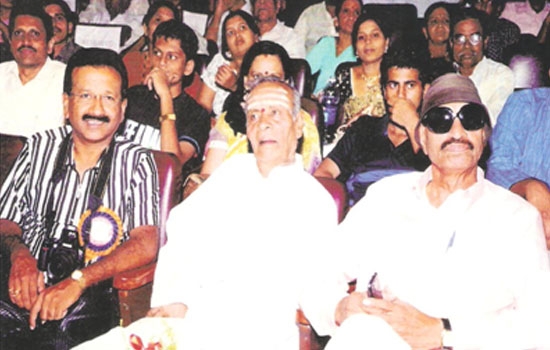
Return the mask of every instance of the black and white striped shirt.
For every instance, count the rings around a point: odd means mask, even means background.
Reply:
[[[23,231],[23,239],[33,255],[38,258],[39,252],[46,235],[59,239],[64,228],[75,230],[82,214],[87,210],[88,196],[92,192],[94,180],[98,175],[102,159],[92,168],[87,170],[80,181],[71,152],[65,161],[66,169],[63,176],[56,186],[52,186],[50,182],[61,143],[71,130],[69,126],[38,133],[30,137],[18,157],[0,192],[0,218],[11,220],[19,224]],[[127,141],[117,140],[114,144],[113,160],[110,178],[104,193],[102,205],[114,211],[121,218],[123,230],[123,241],[127,240],[132,229],[144,225],[158,225],[158,212],[159,204],[158,179],[156,166],[153,156],[144,148]],[[53,210],[55,214],[52,233],[46,231],[45,219],[51,187],[54,187],[53,196]]]

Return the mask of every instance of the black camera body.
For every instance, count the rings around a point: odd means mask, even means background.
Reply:
[[[38,268],[46,272],[47,276],[48,284],[53,285],[70,276],[73,271],[83,266],[83,252],[79,244],[78,238],[78,234],[75,230],[64,229],[61,236],[58,240],[47,237],[41,248],[38,260]]]

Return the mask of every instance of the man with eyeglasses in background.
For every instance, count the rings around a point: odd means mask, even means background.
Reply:
[[[505,65],[485,57],[484,52],[488,40],[487,35],[488,31],[486,27],[488,19],[487,14],[474,8],[464,8],[455,12],[452,17],[450,44],[454,63],[458,73],[469,78],[474,82],[483,103],[488,109],[492,125],[496,124],[498,116],[508,97],[514,90],[514,76],[512,70]]]
[[[550,270],[541,219],[537,210],[521,198],[486,180],[478,162],[491,132],[489,117],[473,84],[468,78],[450,72],[435,80],[425,95],[417,133],[419,142],[433,164],[425,171],[403,174],[385,178],[370,186],[364,198],[349,211],[325,256],[330,256],[318,270],[318,283],[312,283],[301,302],[302,310],[319,335],[333,335],[326,349],[508,349],[547,348],[550,344]],[[355,292],[347,294],[348,282],[357,279]]]
[[[43,0],[42,6],[48,15],[52,18],[54,39],[52,59],[66,63],[71,56],[73,54],[81,48],[79,45],[74,42],[74,32],[77,18],[75,13],[72,11],[64,0]]]

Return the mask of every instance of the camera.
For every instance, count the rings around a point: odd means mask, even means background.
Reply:
[[[38,260],[38,268],[46,272],[49,285],[55,284],[68,277],[76,269],[82,267],[83,263],[83,252],[80,248],[77,232],[73,230],[63,229],[60,239],[46,238],[41,248]]]

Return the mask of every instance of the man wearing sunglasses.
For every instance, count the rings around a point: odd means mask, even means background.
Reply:
[[[326,349],[520,349],[547,348],[550,344],[550,268],[539,214],[534,208],[517,196],[485,179],[478,162],[491,131],[489,117],[473,83],[465,77],[450,72],[435,80],[425,95],[418,131],[419,142],[433,164],[425,171],[397,175],[386,178],[370,186],[364,198],[350,209],[326,255],[332,258],[318,270],[323,272],[319,283],[312,284],[301,302],[302,310],[319,335],[333,335]],[[355,292],[347,294],[348,282],[356,279]],[[336,261],[339,269],[332,275]]]
[[[514,75],[509,67],[485,57],[484,53],[488,38],[486,29],[488,18],[487,14],[474,8],[464,8],[455,13],[452,20],[450,43],[453,59],[457,72],[468,77],[474,82],[483,103],[488,109],[492,125],[496,124],[497,118],[507,98],[514,91]]]

